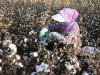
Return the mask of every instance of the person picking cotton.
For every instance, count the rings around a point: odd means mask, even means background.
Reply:
[[[75,45],[74,44],[78,46],[78,52],[80,55],[81,51],[81,47],[82,43],[81,45],[80,35],[80,31],[79,26],[75,20],[76,20],[79,15],[79,13],[74,9],[68,8],[64,8],[58,12],[58,14],[53,15],[52,18],[53,19],[56,21],[61,22],[58,24],[54,24],[46,25],[45,28],[44,26],[40,32],[39,37],[40,41],[43,41],[45,38],[44,39],[46,32],[50,31],[51,32],[47,34],[46,37],[49,38],[55,37],[57,40],[62,41],[60,42],[67,46],[71,45]]]

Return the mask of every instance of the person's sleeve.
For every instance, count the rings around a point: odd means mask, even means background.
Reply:
[[[43,40],[46,33],[47,31],[48,33],[49,28],[48,30],[48,25],[47,25],[41,29],[39,36],[40,41],[42,41]]]
[[[50,24],[49,26],[48,24],[49,32],[55,32],[62,33],[63,31],[63,25],[61,24]]]

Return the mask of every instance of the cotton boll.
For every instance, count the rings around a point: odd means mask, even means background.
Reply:
[[[33,29],[32,31],[29,32],[29,35],[33,35],[31,34],[34,33]]]
[[[71,58],[73,59],[70,61],[71,63],[74,62],[75,63],[76,62],[75,58]]]
[[[39,65],[44,69],[47,69],[49,65],[43,62]]]
[[[20,60],[22,58],[18,55],[15,55],[16,59],[16,60]]]
[[[79,63],[77,60],[76,64],[72,65],[76,68],[78,68],[80,64]]]
[[[76,42],[74,45],[75,49],[77,46]]]
[[[42,72],[43,70],[44,69],[40,67],[42,66],[38,65],[36,67],[36,72]]]
[[[1,48],[0,50],[0,54],[4,53],[3,52]]]
[[[69,64],[71,63],[66,63],[65,65],[68,70],[72,70],[70,69],[74,68],[73,65]]]
[[[5,33],[8,35],[10,35],[10,33],[8,32]]]
[[[18,66],[23,67],[24,67],[22,63],[18,63]]]
[[[13,51],[12,52],[8,57],[10,57],[11,58],[14,54],[15,56],[16,51],[17,53],[17,49],[16,45],[12,44],[9,44],[9,48]]]
[[[37,72],[32,72],[31,75],[35,75],[36,73]]]
[[[94,54],[96,49],[94,47],[88,46],[86,46],[82,48],[82,52],[83,52],[85,56]]]
[[[74,75],[75,73],[76,75],[76,71],[77,72],[75,68],[71,68],[73,69],[73,72],[69,72]]]
[[[60,58],[61,57],[57,57],[59,61]]]
[[[2,67],[0,65],[0,71],[2,71]]]
[[[33,52],[29,54],[33,56],[35,57],[38,57],[38,53],[37,52]]]
[[[3,45],[9,45],[11,42],[11,40],[7,40],[3,42]]]
[[[84,75],[90,75],[85,71],[81,74]]]
[[[23,56],[23,59],[26,60],[29,58],[27,56]]]
[[[15,63],[15,61],[17,60],[13,59],[11,65]]]
[[[35,39],[36,44],[37,43],[37,39]]]
[[[72,60],[72,58],[69,54],[67,57],[71,60]]]
[[[0,63],[2,63],[2,59],[0,59]]]
[[[71,66],[67,66],[68,70],[72,70],[70,69],[74,68],[72,64]]]
[[[42,68],[38,68],[37,70],[36,68],[36,72],[42,72],[44,70]]]
[[[26,38],[24,38],[24,42],[26,43],[28,39]]]
[[[9,44],[9,48],[12,50],[13,50],[14,53],[17,52],[17,48],[15,44]]]
[[[40,64],[39,66],[38,64],[35,69],[41,68]]]
[[[50,72],[50,69],[45,69],[44,72]]]

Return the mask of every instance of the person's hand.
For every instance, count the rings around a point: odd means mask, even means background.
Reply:
[[[46,35],[42,33],[42,34],[39,35],[40,42],[41,41],[43,41],[45,36]]]
[[[51,36],[49,32],[46,36],[48,38],[52,37]]]

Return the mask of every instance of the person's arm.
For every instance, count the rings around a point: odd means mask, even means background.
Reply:
[[[56,32],[51,32],[47,34],[46,37],[50,39],[50,38],[54,37],[58,40],[62,42],[60,43],[66,44],[67,43],[66,40],[63,35],[60,34]]]
[[[48,32],[49,28],[48,29],[48,25],[47,25],[41,29],[39,36],[40,41],[42,41],[44,38],[46,32]]]
[[[41,42],[44,38],[45,34],[45,33],[49,31],[50,32],[57,32],[62,33],[62,29],[63,25],[61,24],[49,24],[51,25],[47,25],[41,29],[43,30],[40,31],[39,38]]]

